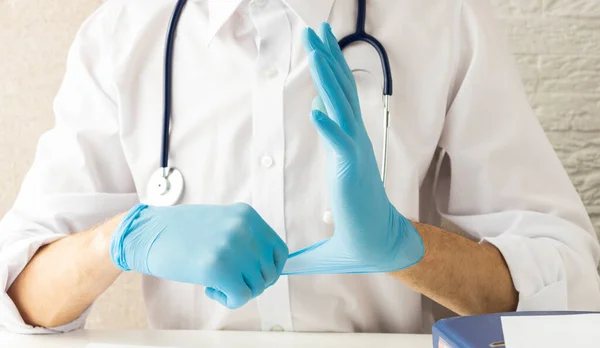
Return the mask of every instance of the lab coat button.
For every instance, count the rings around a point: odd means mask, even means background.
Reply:
[[[332,225],[334,222],[332,211],[328,210],[324,212],[323,217],[323,221],[327,224]]]
[[[285,331],[284,328],[279,325],[276,325],[272,327],[271,330],[272,331],[282,332]]]
[[[265,71],[265,76],[271,79],[273,79],[277,77],[279,73],[277,69],[273,67],[271,67]]]
[[[264,167],[268,168],[272,166],[273,166],[274,162],[273,158],[269,156],[265,156],[261,159],[261,163]]]

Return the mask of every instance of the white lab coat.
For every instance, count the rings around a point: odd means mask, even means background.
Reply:
[[[369,2],[367,29],[387,47],[394,79],[387,193],[398,210],[413,220],[442,215],[477,240],[485,240],[497,246],[504,255],[519,294],[519,310],[600,309],[599,280],[596,271],[600,249],[586,211],[531,110],[514,65],[486,0],[382,0]],[[338,38],[354,31],[356,2],[344,0],[257,0],[251,5],[238,0],[218,1],[191,0],[183,15],[177,37],[174,71],[174,100],[170,160],[187,178],[183,203],[227,204],[239,201],[250,203],[286,242],[292,252],[333,234],[324,171],[326,157],[308,115],[315,92],[300,39],[301,28],[329,20]],[[41,138],[33,167],[26,178],[17,201],[0,225],[0,284],[7,289],[40,246],[91,227],[147,198],[148,177],[158,168],[161,141],[164,37],[175,0],[109,0],[82,25],[70,53],[65,78],[55,102],[56,126]],[[385,274],[366,275],[319,275],[286,277],[241,309],[231,311],[206,298],[202,287],[145,276],[143,287],[150,323],[153,328],[330,331],[427,332],[434,320],[427,300]],[[351,47],[344,53],[357,78],[364,117],[378,157],[381,153],[381,68],[377,54],[366,44]],[[6,293],[1,293],[0,326],[19,332],[67,331],[82,326],[85,315],[64,327],[47,330],[26,326]],[[446,154],[437,177],[432,175],[438,147]]]

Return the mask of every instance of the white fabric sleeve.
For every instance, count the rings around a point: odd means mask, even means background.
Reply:
[[[456,82],[440,143],[446,154],[438,179],[436,198],[439,212],[476,240],[493,244],[500,250],[506,261],[519,297],[518,310],[600,310],[600,282],[597,271],[600,254],[600,247],[588,215],[581,201],[528,103],[513,59],[508,52],[506,40],[499,29],[487,0],[464,0],[457,31],[460,43],[456,57]]]
[[[18,333],[48,333],[69,331],[83,326],[86,313],[72,323],[56,328],[35,328],[25,324],[7,291],[14,281],[40,247],[70,234],[88,229],[110,217],[127,210],[137,202],[133,181],[121,147],[117,106],[110,83],[112,71],[110,59],[110,41],[111,27],[115,16],[106,3],[83,24],[68,55],[66,73],[54,104],[55,126],[40,138],[34,162],[23,183],[15,204],[0,222],[0,287],[4,290],[0,295],[0,328]]]

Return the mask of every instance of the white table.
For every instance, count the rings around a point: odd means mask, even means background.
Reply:
[[[246,348],[405,348],[432,348],[432,340],[430,335],[357,334],[301,333],[271,332],[180,331],[119,331],[85,330],[60,335],[38,336],[31,336],[17,335],[0,332],[0,348],[83,348],[89,343],[95,343],[125,345],[132,345],[185,348],[231,348],[235,347]]]

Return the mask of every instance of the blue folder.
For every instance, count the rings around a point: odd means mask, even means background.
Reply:
[[[555,315],[564,315],[587,314],[592,312],[566,312],[522,312],[500,313],[475,316],[457,317],[439,320],[432,328],[433,338],[433,348],[501,348],[505,347],[501,321],[501,316],[532,316]]]

